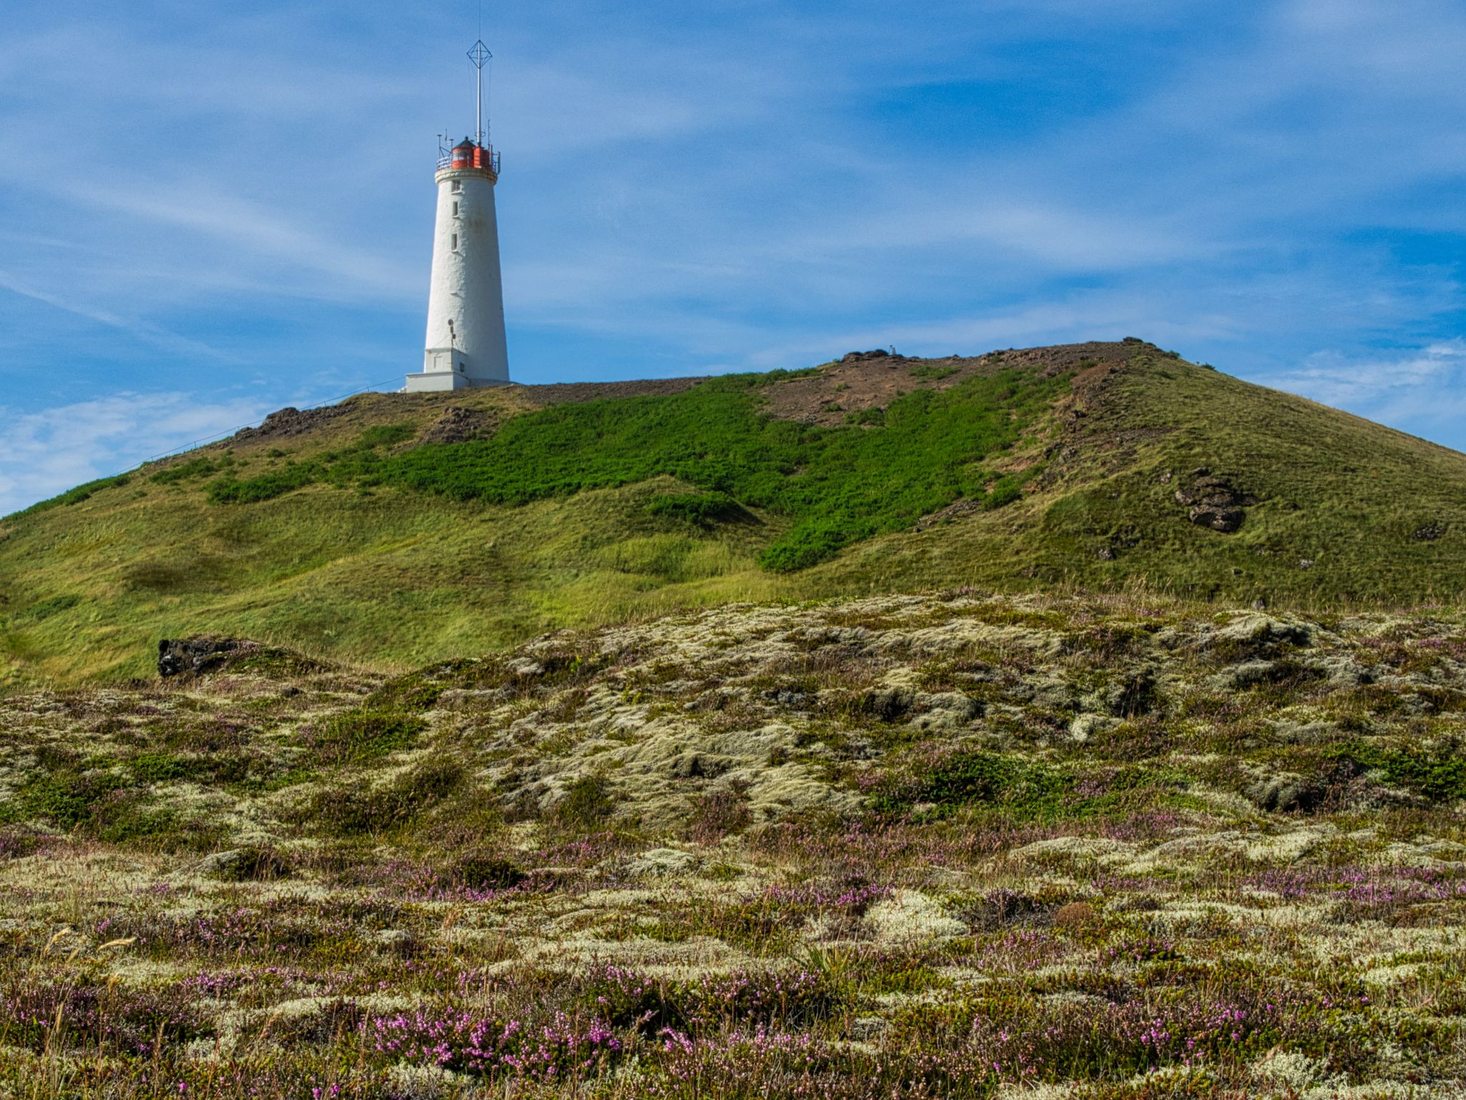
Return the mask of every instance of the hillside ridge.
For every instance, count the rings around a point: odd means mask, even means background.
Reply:
[[[806,370],[638,382],[516,386],[439,395],[371,394],[318,410],[282,410],[232,438],[86,486],[0,521],[0,667],[11,682],[141,675],[156,638],[209,632],[254,637],[324,657],[392,669],[513,644],[559,626],[593,626],[736,601],[794,601],[971,587],[998,591],[1143,589],[1178,599],[1306,608],[1411,606],[1458,599],[1466,582],[1466,456],[1294,396],[1251,385],[1136,339],[926,359],[863,351]]]

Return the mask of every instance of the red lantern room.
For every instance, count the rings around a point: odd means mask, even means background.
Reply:
[[[452,149],[451,167],[456,170],[479,167],[480,149],[476,143],[467,138]]]
[[[438,170],[481,170],[497,181],[500,164],[498,156],[491,145],[466,138],[445,154],[440,150]]]

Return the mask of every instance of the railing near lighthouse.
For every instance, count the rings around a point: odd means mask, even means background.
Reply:
[[[463,169],[474,168],[490,170],[496,177],[500,174],[501,164],[499,152],[491,147],[480,147],[475,150],[475,155],[471,163],[456,166]],[[440,171],[455,167],[453,154],[451,152],[446,155],[441,155],[436,162],[436,169]]]

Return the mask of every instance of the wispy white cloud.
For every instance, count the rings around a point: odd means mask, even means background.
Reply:
[[[886,208],[873,216],[821,229],[817,236],[793,238],[778,249],[785,254],[839,256],[859,250],[911,252],[930,249],[972,251],[1037,265],[1051,273],[1103,271],[1111,273],[1188,258],[1199,259],[1211,250],[1190,230],[1166,215],[1129,217],[1011,193],[987,194],[975,188],[967,195],[921,193],[917,190],[888,198]]]
[[[258,400],[241,398],[222,402],[200,402],[189,395],[123,393],[37,412],[17,414],[0,406],[0,515],[4,515],[81,483],[114,474],[193,441],[213,437],[237,427],[258,421],[266,408]]]
[[[1437,111],[1459,100],[1436,69],[1462,36],[1448,5],[1411,0],[1387,17],[1373,5],[1290,2],[1261,6],[1256,35],[1218,46],[1200,63],[1137,75],[1137,90],[1091,120],[993,145],[954,133],[923,148],[871,146],[872,124],[860,111],[885,90],[931,77],[933,56],[954,76],[993,80],[993,62],[1083,24],[1176,29],[1206,6],[1049,0],[1023,4],[932,3],[914,20],[873,2],[848,5],[838,18],[801,4],[719,5],[672,19],[568,3],[506,22],[497,97],[520,219],[505,229],[533,242],[521,252],[548,275],[539,284],[584,285],[582,242],[605,254],[622,244],[674,279],[589,279],[604,294],[654,310],[699,288],[752,308],[790,296],[767,267],[800,251],[817,262],[777,275],[822,275],[846,291],[834,259],[864,247],[901,257],[946,247],[954,273],[995,258],[1040,280],[1195,262],[1269,236],[1343,193],[1404,184],[1423,171],[1420,136],[1444,132],[1437,122],[1391,116],[1390,100],[1434,95]],[[174,258],[174,289],[150,288],[192,308],[202,292],[285,293],[355,304],[420,304],[426,207],[409,136],[442,108],[461,120],[464,95],[438,61],[426,66],[427,36],[390,67],[321,50],[312,35],[328,15],[272,6],[233,20],[183,20],[183,34],[126,28],[97,71],[113,92],[111,112],[143,130],[142,154],[106,187],[74,186],[69,199],[107,220],[145,226],[118,243],[132,247],[141,233]],[[76,69],[59,64],[86,39],[116,41],[115,22],[17,38],[10,70],[32,78],[43,68],[56,96],[76,97]],[[28,137],[8,143],[0,164],[20,165],[49,202],[55,176]],[[1274,112],[1305,92],[1334,106],[1322,119]],[[131,293],[123,272],[96,273],[102,302]],[[1346,127],[1354,141],[1308,140],[1299,127],[1322,123],[1325,135]],[[1366,140],[1387,143],[1390,155],[1358,157],[1350,148]],[[1382,90],[1359,79],[1363,72],[1396,74]],[[886,280],[871,272],[862,291],[878,297]],[[383,191],[362,187],[362,175],[394,181]],[[1429,59],[1414,77],[1400,57]],[[574,327],[574,311],[559,310],[554,323]],[[1357,108],[1380,98],[1379,119]],[[591,318],[602,302],[579,296]]]
[[[1457,338],[1391,355],[1356,357],[1336,351],[1321,351],[1309,357],[1298,369],[1269,378],[1270,384],[1339,407],[1391,423],[1439,424],[1459,418],[1466,409],[1466,339]]]
[[[393,299],[417,290],[417,274],[357,243],[371,238],[369,234],[343,238],[301,225],[279,212],[230,192],[226,182],[202,176],[182,185],[146,186],[113,184],[101,189],[73,186],[68,193],[74,202],[123,213],[152,224],[184,231],[191,241],[209,240],[226,243],[232,256],[280,261],[296,272],[332,278],[338,288],[345,285]]]
[[[1466,445],[1460,429],[1466,421],[1466,339],[1456,338],[1390,354],[1352,355],[1335,350],[1316,352],[1295,369],[1258,379],[1268,384],[1459,449]]]
[[[61,294],[51,293],[31,286],[0,268],[0,289],[97,324],[131,334],[152,345],[168,351],[192,355],[202,355],[212,359],[227,359],[225,354],[203,342],[189,338],[163,327],[139,318],[127,317],[70,298]]]

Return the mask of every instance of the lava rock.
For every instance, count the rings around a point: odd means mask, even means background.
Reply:
[[[1317,807],[1324,794],[1317,785],[1298,775],[1289,773],[1262,778],[1244,787],[1242,795],[1260,809],[1271,812],[1306,812]]]
[[[736,761],[727,757],[697,752],[686,752],[671,760],[668,771],[671,777],[677,779],[707,779],[716,778],[724,774],[736,765]]]
[[[1189,518],[1192,523],[1223,533],[1233,533],[1242,527],[1246,518],[1245,508],[1258,503],[1257,497],[1238,489],[1224,478],[1214,475],[1205,467],[1191,472],[1189,485],[1176,489],[1174,495],[1176,502],[1189,507]]]
[[[1239,507],[1216,507],[1203,505],[1192,508],[1189,514],[1190,522],[1223,533],[1233,533],[1240,529],[1245,521],[1245,511]]]
[[[909,688],[898,687],[867,692],[860,702],[860,710],[885,722],[895,722],[905,718],[914,707],[916,702],[916,692]]]
[[[216,670],[241,649],[242,643],[236,639],[196,637],[177,640],[164,639],[159,641],[157,667],[160,678],[169,678],[181,675],[197,675]]]
[[[1413,532],[1411,538],[1416,541],[1431,542],[1440,539],[1445,533],[1445,526],[1438,522],[1434,522],[1423,525]]]
[[[1269,654],[1279,645],[1307,647],[1313,644],[1315,628],[1311,624],[1259,614],[1246,614],[1217,629],[1213,635],[1216,640],[1257,655]]]
[[[345,406],[338,405],[304,410],[293,407],[288,407],[269,414],[259,427],[242,429],[231,438],[231,442],[242,442],[300,436],[315,430],[339,416],[345,411]]]

